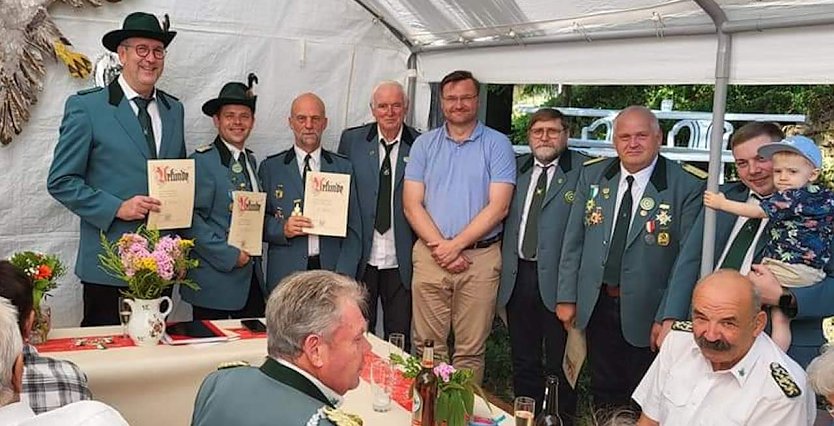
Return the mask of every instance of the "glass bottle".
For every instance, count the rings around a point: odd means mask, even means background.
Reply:
[[[435,405],[437,393],[437,378],[433,371],[434,358],[433,351],[433,340],[427,339],[424,342],[423,355],[421,364],[422,368],[415,379],[413,395],[412,419],[411,426],[434,426]]]

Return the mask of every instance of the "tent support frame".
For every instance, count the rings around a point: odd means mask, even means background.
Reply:
[[[732,51],[732,35],[723,29],[728,21],[724,12],[713,0],[694,0],[710,17],[714,22],[718,39],[718,43],[716,55],[715,84],[713,103],[713,122],[710,145],[709,162],[709,173],[707,183],[707,190],[717,192],[719,187],[718,181],[723,165],[721,158],[723,139],[724,124]],[[704,207],[704,223],[700,275],[702,278],[712,272],[714,263],[716,216],[716,210]]]

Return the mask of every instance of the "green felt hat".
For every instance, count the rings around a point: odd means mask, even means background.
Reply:
[[[113,52],[116,52],[119,45],[126,39],[133,37],[139,37],[159,40],[167,47],[177,33],[174,31],[169,31],[170,24],[168,15],[164,15],[164,20],[162,26],[156,16],[142,12],[135,12],[128,15],[125,19],[123,23],[122,29],[110,31],[102,37],[102,43],[104,47]]]
[[[222,106],[231,104],[248,106],[254,115],[256,104],[257,96],[255,96],[252,90],[254,84],[258,83],[258,78],[254,73],[250,73],[248,77],[248,85],[240,82],[230,82],[225,84],[221,90],[217,98],[212,99],[204,103],[202,107],[203,113],[208,116],[214,116]]]

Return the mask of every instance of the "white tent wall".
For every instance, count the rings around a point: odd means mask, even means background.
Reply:
[[[125,15],[135,11],[146,11],[160,16],[168,13],[177,36],[169,47],[165,71],[158,87],[180,98],[185,107],[186,144],[189,152],[198,146],[212,141],[215,131],[210,119],[201,114],[201,103],[216,96],[222,84],[230,80],[245,81],[248,72],[256,72],[261,83],[254,88],[258,98],[255,128],[248,143],[259,159],[289,148],[292,143],[292,134],[287,123],[291,99],[305,91],[317,92],[326,102],[329,123],[324,138],[325,147],[335,150],[341,129],[371,121],[368,103],[370,92],[378,80],[391,79],[406,83],[408,50],[383,26],[352,0],[292,1],[253,0],[244,2],[220,0],[195,0],[161,1],[130,0],[114,4],[106,3],[100,8],[75,9],[57,3],[49,12],[75,48],[93,59],[104,51],[100,39],[106,32],[120,27]],[[71,79],[62,65],[48,61],[46,82],[29,122],[9,146],[0,148],[0,168],[5,179],[0,207],[0,258],[6,258],[16,251],[35,249],[58,254],[71,269],[47,303],[52,307],[54,326],[75,326],[81,319],[81,293],[79,281],[72,272],[78,240],[78,218],[52,199],[46,191],[46,181],[66,97],[91,85],[90,81]],[[418,112],[417,122],[426,122],[427,112]],[[418,91],[418,98],[428,106],[427,95]]]
[[[653,38],[595,41],[581,41],[560,43],[476,48],[421,53],[418,57],[420,79],[426,81],[439,81],[449,70],[462,64],[484,82],[495,83],[556,83],[581,85],[640,84],[713,84],[715,80],[715,63],[717,40],[715,34]],[[775,29],[758,32],[744,32],[733,35],[730,84],[831,84],[834,80],[834,26],[816,26],[804,28]]]

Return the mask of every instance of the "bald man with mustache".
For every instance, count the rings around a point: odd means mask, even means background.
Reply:
[[[761,308],[761,299],[753,284],[748,278],[733,270],[722,269],[704,278],[694,289],[692,305],[692,321],[677,321],[661,348],[660,353],[633,394],[633,398],[643,410],[638,425],[642,426],[704,425],[738,424],[763,426],[772,425],[811,425],[816,415],[814,396],[807,385],[807,378],[801,367],[784,353],[763,331],[767,316]]]

